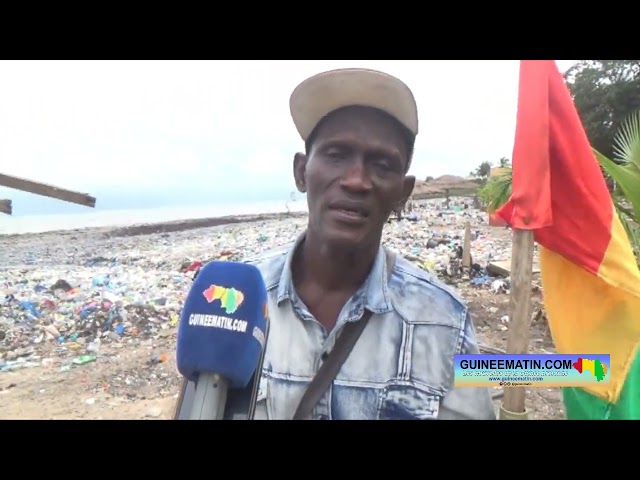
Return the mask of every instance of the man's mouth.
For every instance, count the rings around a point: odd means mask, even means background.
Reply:
[[[355,220],[359,220],[366,219],[369,215],[369,210],[362,206],[353,204],[343,203],[336,203],[329,208],[337,213],[346,218],[351,218]]]

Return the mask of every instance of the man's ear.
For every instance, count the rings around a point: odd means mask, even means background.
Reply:
[[[403,187],[403,191],[401,200],[400,204],[400,208],[402,209],[412,194],[415,186],[415,176],[405,176]]]
[[[302,193],[306,193],[306,170],[307,158],[305,154],[299,152],[294,155],[293,168],[294,178],[298,191]]]
[[[393,207],[392,212],[397,214],[402,213],[408,200],[413,192],[415,185],[415,176],[406,176],[403,182],[403,188],[400,199],[398,201]]]

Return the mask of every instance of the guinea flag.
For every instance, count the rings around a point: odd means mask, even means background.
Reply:
[[[543,298],[551,332],[558,354],[610,354],[610,382],[562,389],[568,419],[640,419],[640,361],[637,356],[640,339],[640,275],[629,240],[618,217],[601,171],[567,87],[554,61],[522,60],[520,64],[519,94],[516,132],[512,163],[513,169],[512,197],[495,213],[515,229],[532,230],[539,247]]]

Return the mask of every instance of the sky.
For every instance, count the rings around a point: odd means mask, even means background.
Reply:
[[[465,176],[484,161],[496,162],[502,157],[511,157],[515,127],[518,81],[518,60],[358,61],[0,61],[0,172],[96,195],[96,209],[139,208],[188,204],[286,199],[295,189],[292,173],[293,154],[305,148],[290,118],[288,98],[298,83],[319,72],[341,67],[363,67],[381,70],[401,78],[412,90],[417,101],[420,127],[411,173],[418,178],[448,174]],[[0,187],[0,197],[14,200],[14,214],[78,211],[88,210],[81,207]],[[576,60],[558,60],[560,71],[566,71]]]

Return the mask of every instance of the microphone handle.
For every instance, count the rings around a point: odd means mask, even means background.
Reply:
[[[228,381],[223,377],[218,374],[212,373],[201,373],[198,378],[191,410],[190,415],[190,420],[222,420],[224,415],[226,401],[228,388]]]

